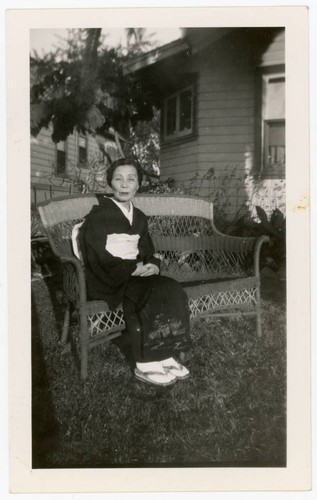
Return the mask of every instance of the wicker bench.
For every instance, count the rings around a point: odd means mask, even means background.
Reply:
[[[182,282],[188,296],[191,316],[191,322],[206,316],[251,315],[256,317],[256,334],[261,337],[261,316],[259,260],[261,245],[270,239],[265,236],[258,238],[246,238],[228,236],[221,233],[216,229],[213,220],[213,204],[203,199],[176,195],[138,195],[133,203],[148,216],[149,228],[157,254],[161,261],[161,273],[172,277]],[[120,335],[125,326],[121,306],[111,312],[106,302],[98,300],[87,301],[86,294],[85,271],[81,263],[73,254],[71,240],[72,227],[89,213],[93,205],[98,204],[98,197],[92,193],[85,195],[74,195],[54,199],[38,204],[38,209],[53,252],[59,257],[63,265],[63,285],[67,303],[61,341],[67,342],[71,312],[77,313],[79,320],[81,368],[81,378],[86,379],[88,372],[88,350]]]

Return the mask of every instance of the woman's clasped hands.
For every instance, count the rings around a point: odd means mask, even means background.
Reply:
[[[159,273],[159,267],[152,263],[144,264],[142,263],[144,262],[139,262],[138,261],[136,270],[132,273],[132,276],[146,277],[148,276],[155,275]]]

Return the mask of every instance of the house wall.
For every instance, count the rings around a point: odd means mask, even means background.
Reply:
[[[187,185],[197,172],[199,162],[198,149],[199,145],[196,134],[194,137],[183,139],[179,139],[170,143],[161,144],[160,155],[160,169],[162,181],[168,178],[173,178],[178,183]],[[199,61],[193,58],[193,59],[189,61],[182,66],[182,71],[185,73],[192,73],[197,74],[199,70]],[[176,71],[179,71],[179,66],[176,65]]]
[[[263,53],[259,62],[259,66],[267,66],[281,64],[285,63],[285,30],[279,30],[274,32],[272,38],[268,44],[265,51]]]
[[[174,179],[178,182],[187,182],[194,176],[197,171],[198,159],[198,141],[196,139],[190,141],[181,143],[175,143],[166,147],[162,147],[160,153],[160,158],[161,178],[164,180],[170,177]]]
[[[251,178],[246,180],[246,190],[248,194],[248,201],[250,205],[250,210],[253,215],[255,214],[254,207],[259,204],[270,215],[275,208],[279,208],[285,216],[286,208],[286,179],[270,179],[256,180]],[[283,30],[275,33],[259,61],[259,67],[265,67],[283,64],[285,64],[285,31]],[[253,167],[253,158],[251,158],[251,164]]]
[[[162,147],[160,159],[162,179],[171,177],[188,188],[193,186],[192,180],[196,175],[196,193],[214,200],[216,214],[232,218],[247,205],[254,213],[254,207],[257,203],[270,213],[276,207],[285,210],[285,181],[279,179],[271,180],[255,181],[251,174],[254,166],[255,124],[256,68],[260,66],[280,64],[285,62],[284,45],[284,32],[278,32],[269,41],[262,55],[256,60],[252,52],[253,46],[246,34],[239,32],[234,40],[228,36],[195,56],[195,68],[198,73],[197,102],[197,140],[172,144]]]
[[[31,138],[31,183],[38,183],[42,180],[43,181],[51,176],[54,170],[54,167],[56,160],[55,144],[51,141],[51,130],[43,128],[39,133],[36,138]]]
[[[244,173],[246,158],[253,154],[254,147],[254,73],[247,58],[240,58],[240,47],[225,51],[220,47],[208,57],[208,53],[200,56],[199,94],[197,118],[198,118],[199,168],[201,176],[207,176],[207,172],[210,171],[210,178],[203,183],[200,194],[212,199],[215,203],[215,212],[224,211],[226,215],[232,217],[246,201],[246,195],[244,185]]]
[[[75,179],[80,179],[87,182],[91,175],[91,170],[88,168],[78,168],[78,146],[79,134],[76,132],[68,136],[66,150],[66,165],[65,174],[56,175],[56,144],[51,140],[52,129],[50,126],[47,130],[43,127],[36,138],[31,137],[31,146],[30,150],[31,162],[31,202],[37,203],[53,197],[62,196],[78,191],[78,186]],[[88,162],[88,166],[94,164],[102,164],[102,157],[98,145],[93,136],[88,136],[87,146]],[[103,185],[105,179],[100,179]],[[96,191],[99,186],[95,186]]]

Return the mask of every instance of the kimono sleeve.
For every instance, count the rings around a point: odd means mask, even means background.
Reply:
[[[139,255],[140,259],[145,263],[143,264],[152,263],[160,268],[160,260],[154,257],[155,250],[153,242],[148,230],[148,225],[146,217],[145,219],[144,226],[144,230],[140,237],[138,248],[139,246]]]
[[[103,282],[110,287],[116,288],[119,287],[127,281],[136,268],[137,260],[125,260],[119,257],[115,257],[106,250],[107,234],[104,228],[104,224],[96,217],[91,219],[88,218],[80,230],[80,245],[86,267]]]

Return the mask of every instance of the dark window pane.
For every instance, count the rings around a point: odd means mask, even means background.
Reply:
[[[87,152],[86,148],[80,147],[79,148],[79,164],[81,165],[85,165],[87,162]]]
[[[266,146],[266,165],[272,167],[285,164],[285,121],[278,121],[276,122],[267,122],[266,127],[266,136],[265,140]]]
[[[269,144],[273,146],[285,146],[285,128],[284,124],[272,124],[274,123],[270,124],[269,133]]]
[[[78,155],[79,165],[81,166],[85,166],[87,162],[87,141],[86,137],[79,136],[78,151]]]
[[[169,99],[168,99],[166,103],[166,108],[167,106],[166,113],[166,135],[168,136],[174,134],[176,131],[176,114],[177,104],[176,97],[173,98]]]
[[[192,90],[188,90],[183,92],[180,95],[180,131],[186,130],[190,130],[192,127]]]
[[[57,172],[58,174],[63,173],[65,172],[66,162],[66,156],[65,151],[57,150]]]

